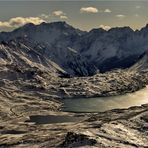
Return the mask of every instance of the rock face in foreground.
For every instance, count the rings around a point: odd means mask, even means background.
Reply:
[[[42,147],[46,148],[51,147],[56,147],[60,148],[68,147],[66,148],[77,147],[101,147],[105,148],[110,147],[124,147],[128,148],[143,147],[148,147],[148,104],[138,107],[132,107],[128,109],[119,109],[103,112],[102,113],[84,114],[65,113],[55,112],[48,111],[48,114],[73,116],[74,117],[79,117],[79,121],[74,122],[50,124],[43,124],[37,125],[33,123],[24,122],[27,120],[25,116],[20,116],[6,122],[1,122],[0,129],[1,134],[0,135],[0,146],[3,147],[38,147],[36,148]],[[47,114],[47,112],[45,113],[42,112],[42,114]]]
[[[62,143],[57,147],[74,147],[87,146],[85,145],[92,146],[94,145],[98,142],[94,139],[90,139],[89,136],[82,134],[77,134],[73,132],[68,132],[67,135],[66,135],[64,140],[63,143]]]
[[[79,114],[60,112],[61,103],[60,100],[65,97],[84,97],[117,95],[122,93],[135,91],[143,87],[148,84],[147,68],[141,69],[142,65],[140,61],[140,70],[134,67],[124,70],[118,70],[102,74],[98,74],[91,77],[86,77],[62,78],[57,75],[52,73],[48,70],[41,67],[31,67],[32,63],[30,61],[27,69],[22,66],[21,68],[8,64],[9,65],[1,64],[0,67],[0,75],[2,79],[0,81],[0,144],[1,147],[44,147],[69,147],[80,146],[89,147],[93,146],[100,147],[147,147],[148,145],[147,141],[148,121],[148,105],[144,105],[140,107],[134,107],[127,109],[107,111],[103,113],[85,114]],[[29,117],[33,115],[50,115],[80,117],[76,122],[71,122],[43,124],[38,124],[27,122]],[[54,71],[60,71],[56,67]]]

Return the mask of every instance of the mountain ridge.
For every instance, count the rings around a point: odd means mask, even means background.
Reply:
[[[20,42],[26,46],[31,47],[35,51],[41,54],[46,58],[51,61],[57,64],[64,71],[73,76],[84,76],[93,75],[97,73],[98,71],[103,72],[109,71],[118,68],[127,68],[135,64],[138,60],[139,56],[148,51],[148,37],[147,33],[148,29],[148,24],[140,30],[133,31],[130,27],[120,27],[112,28],[107,31],[101,28],[97,29],[93,29],[88,32],[76,29],[70,25],[65,22],[58,22],[46,23],[44,22],[39,25],[35,25],[30,23],[18,28],[11,32],[0,32],[0,42],[10,44],[11,41],[18,43]],[[71,52],[75,50],[75,53]]]

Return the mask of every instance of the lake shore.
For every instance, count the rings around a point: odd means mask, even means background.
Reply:
[[[69,146],[80,146],[80,144],[100,147],[98,146],[106,147],[110,145],[120,147],[125,146],[134,147],[135,145],[140,146],[148,146],[147,132],[147,123],[148,105],[145,105],[137,107],[132,107],[128,109],[117,109],[99,113],[73,113],[60,111],[62,104],[62,99],[65,97],[90,97],[101,94],[104,96],[115,95],[119,95],[126,92],[132,92],[144,87],[148,83],[147,72],[130,72],[126,70],[121,70],[109,73],[99,74],[91,77],[67,78],[61,78],[52,76],[48,73],[41,74],[42,79],[40,81],[36,75],[33,79],[26,80],[19,78],[10,81],[8,73],[4,74],[7,79],[0,80],[0,123],[1,121],[0,130],[0,146],[7,147],[45,147],[52,146],[50,147]],[[80,117],[80,120],[76,122],[47,124],[41,124],[37,125],[32,122],[25,122],[30,119],[28,117],[34,115],[39,115],[44,116],[48,115],[63,116]],[[124,137],[122,137],[126,131],[131,131]],[[70,141],[74,138],[75,142]],[[109,135],[115,135],[112,137]]]

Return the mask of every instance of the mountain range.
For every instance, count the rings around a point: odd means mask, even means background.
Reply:
[[[100,28],[89,31],[82,31],[73,27],[65,22],[55,22],[51,23],[41,23],[40,25],[28,24],[16,29],[11,32],[0,32],[0,64],[15,65],[13,66],[21,69],[23,67],[27,68],[34,67],[39,67],[42,69],[48,70],[52,73],[60,74],[62,76],[86,76],[93,75],[99,72],[105,73],[104,72],[119,68],[128,68],[137,63],[141,57],[148,57],[146,56],[142,56],[147,54],[148,50],[148,24],[140,30],[133,31],[130,27],[119,27],[113,28],[107,31]]]

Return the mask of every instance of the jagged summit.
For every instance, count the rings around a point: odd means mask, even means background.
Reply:
[[[65,21],[55,21],[53,22],[43,22],[40,24],[36,25],[32,23],[29,23],[24,25],[20,27],[15,29],[12,31],[11,32],[22,29],[22,28],[25,29],[25,28],[28,29],[32,28],[39,27],[39,28],[44,26],[49,27],[55,27],[63,29],[65,28],[69,28],[73,29],[78,30],[81,32],[86,32],[88,31],[83,31],[77,28],[76,28],[69,24]],[[119,31],[123,31],[127,30],[128,31],[132,31],[136,32],[138,30],[134,31],[131,27],[127,26],[123,27],[122,26],[120,27],[114,27],[108,30],[105,30],[102,28],[97,27],[99,28],[93,28],[88,32],[97,31],[108,32],[116,30],[117,32],[117,30]],[[148,24],[147,24],[138,31],[140,31],[144,29],[147,29],[148,28]],[[1,32],[0,33],[7,33],[3,31]]]
[[[142,28],[142,29],[138,31],[139,34],[145,38],[147,36],[148,32],[148,23],[147,25]]]
[[[17,29],[19,29],[22,28],[20,29],[25,28],[25,29],[28,28],[26,29],[33,28],[37,28],[38,29],[43,27],[47,28],[51,28],[64,29],[68,28],[72,29],[76,29],[75,28],[68,24],[64,21],[59,21],[55,22],[51,22],[51,23],[44,22],[40,23],[42,24],[36,25],[32,23],[25,24],[25,25]]]
[[[146,29],[148,29],[148,23],[142,28],[141,29],[141,30]]]
[[[27,32],[32,31],[30,32],[37,31],[46,31],[54,29],[59,30],[73,31],[79,33],[83,33],[84,31],[79,30],[81,29],[77,29],[72,26],[68,24],[64,21],[58,21],[56,22],[47,23],[45,22],[40,23],[42,24],[36,25],[32,23],[29,23],[22,26],[10,32],[3,32],[3,34],[6,33],[14,33],[23,32],[23,31]]]
[[[108,32],[102,28],[95,28],[91,30],[90,29],[89,33],[95,33],[95,34],[99,33],[103,33]]]
[[[39,25],[40,26],[46,26],[53,27],[62,28],[60,29],[65,28],[75,28],[73,27],[64,21],[57,21],[55,22],[48,23],[44,22]]]
[[[127,31],[134,31],[131,27],[127,26],[123,27],[115,27],[110,29],[109,32],[114,31],[124,31],[122,32]]]

